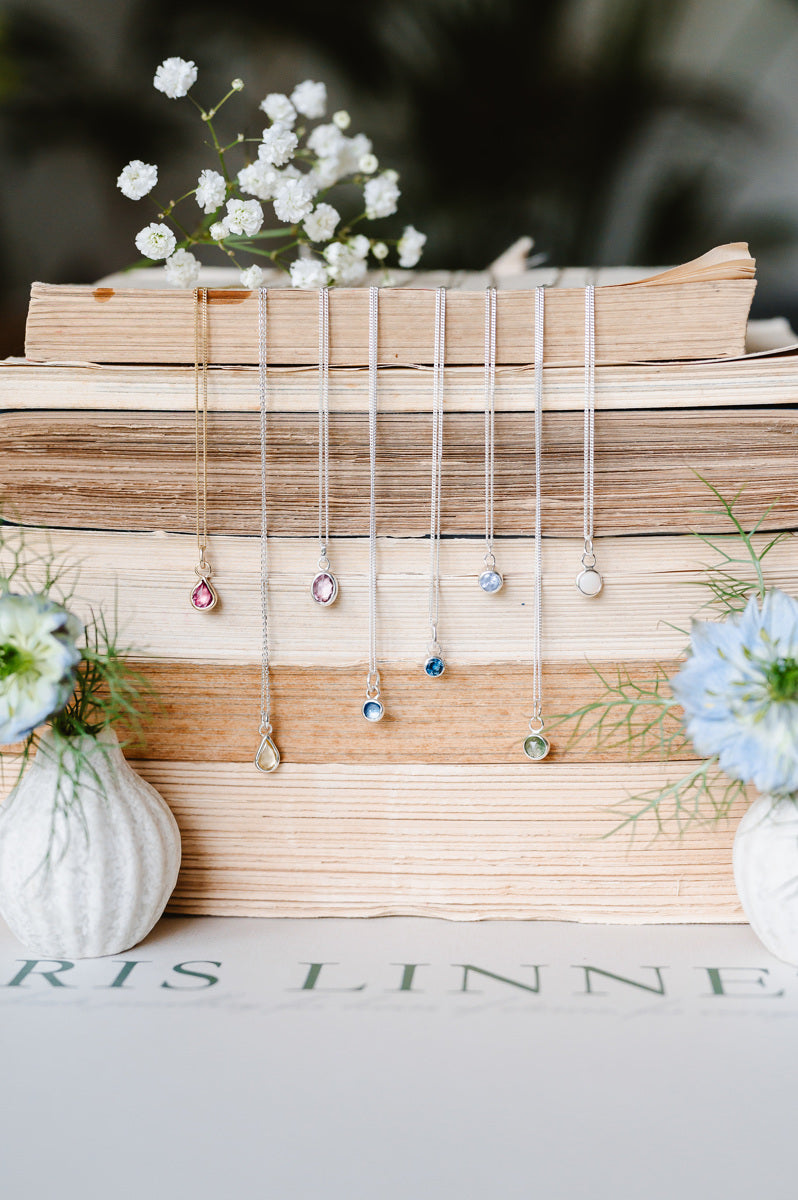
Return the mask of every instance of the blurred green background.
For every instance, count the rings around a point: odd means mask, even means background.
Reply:
[[[552,264],[674,263],[728,240],[748,240],[760,264],[757,315],[783,313],[798,322],[798,0],[379,0],[352,0],[348,3],[184,0],[28,0],[0,5],[0,354],[21,353],[29,281],[89,282],[136,259],[132,236],[154,213],[123,198],[114,186],[119,169],[133,156],[159,164],[163,196],[186,190],[202,167],[214,165],[201,144],[199,123],[186,102],[169,101],[150,86],[156,64],[170,54],[193,59],[201,70],[195,92],[211,104],[238,74],[248,87],[223,110],[222,132],[259,132],[258,101],[269,91],[289,90],[304,77],[327,81],[332,108],[349,108],[354,127],[370,134],[381,162],[401,171],[402,203],[388,236],[410,221],[429,235],[424,267],[481,268],[523,233]]]

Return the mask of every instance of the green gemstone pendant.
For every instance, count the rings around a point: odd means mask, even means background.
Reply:
[[[523,742],[523,750],[525,754],[530,760],[539,761],[547,757],[550,751],[550,744],[547,738],[543,736],[540,732],[536,732],[529,735]]]

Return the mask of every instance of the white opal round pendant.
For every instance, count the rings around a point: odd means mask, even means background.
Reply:
[[[596,597],[602,591],[603,585],[603,579],[600,573],[593,567],[587,567],[580,572],[576,578],[576,586],[580,593],[590,598]]]

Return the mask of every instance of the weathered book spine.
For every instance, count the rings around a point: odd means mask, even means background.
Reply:
[[[696,473],[710,479],[724,495],[734,495],[747,482],[739,507],[741,519],[755,521],[777,500],[763,527],[776,529],[798,527],[798,495],[794,449],[798,435],[798,413],[790,409],[738,410],[732,422],[723,410],[707,408],[669,413],[607,411],[596,422],[596,530],[603,535],[726,530],[729,524],[722,513],[709,511],[707,489]],[[195,521],[195,438],[193,414],[162,412],[69,412],[5,412],[0,419],[5,451],[0,466],[0,491],[6,504],[30,522],[76,528],[90,524],[101,529],[191,531]],[[388,537],[423,537],[429,528],[429,463],[431,428],[428,414],[381,413],[377,467],[378,531]],[[257,414],[211,413],[208,437],[208,518],[214,534],[255,536],[259,528],[260,461]],[[316,415],[273,412],[269,419],[268,487],[270,528],[275,535],[311,538],[317,528],[318,419]],[[478,536],[484,527],[483,420],[478,413],[447,413],[444,422],[442,529],[444,536]],[[582,527],[582,415],[555,411],[546,418],[544,461],[545,532],[549,536],[577,537]],[[362,536],[367,525],[368,445],[366,414],[340,412],[330,424],[331,523],[336,536]],[[527,536],[533,525],[533,447],[526,413],[498,413],[496,420],[496,531],[499,536]]]
[[[26,357],[36,361],[87,361],[101,363],[193,363],[194,354],[194,301],[192,292],[57,286],[35,283],[32,288],[26,335]],[[598,363],[622,363],[735,356],[744,352],[746,323],[756,283],[750,278],[660,286],[628,285],[600,289],[596,297],[596,354]],[[388,366],[432,363],[434,290],[381,288],[378,363]],[[268,300],[269,360],[274,367],[318,362],[317,292],[276,288]],[[209,361],[215,364],[252,364],[258,361],[257,294],[240,290],[209,291]],[[334,289],[330,297],[330,362],[332,367],[365,365],[368,360],[368,289]],[[584,290],[555,288],[547,292],[544,361],[552,367],[584,362]],[[484,340],[484,294],[452,290],[447,303],[446,362],[452,366],[480,362]],[[524,364],[534,360],[534,293],[530,290],[501,292],[498,303],[497,363]]]
[[[732,922],[744,920],[735,891],[731,868],[731,842],[741,806],[731,813],[728,826],[691,828],[676,842],[673,823],[665,821],[665,836],[653,841],[655,821],[643,819],[633,841],[622,833],[607,836],[622,818],[611,806],[630,792],[659,788],[683,772],[684,764],[548,764],[539,775],[535,766],[459,765],[308,766],[285,764],[271,777],[260,776],[249,763],[165,763],[149,760],[136,765],[168,800],[178,819],[183,837],[183,867],[170,910],[179,912],[260,916],[370,916],[403,914],[460,919],[556,919],[609,922]]]
[[[794,404],[798,395],[798,361],[793,354],[718,362],[653,364],[598,367],[596,374],[596,408],[597,412],[763,407]],[[181,366],[120,366],[108,364],[38,364],[15,360],[0,361],[0,407],[4,412],[23,411],[194,412],[194,369]],[[259,408],[257,368],[250,366],[211,367],[208,372],[209,407],[213,413],[256,413]],[[432,378],[430,368],[382,368],[379,379],[380,411],[403,414],[430,410]],[[270,410],[287,414],[318,413],[317,370],[313,366],[269,368]],[[584,402],[584,372],[582,367],[544,368],[544,412],[582,412]],[[534,370],[528,365],[497,367],[495,405],[497,413],[529,413],[534,408]],[[445,377],[445,412],[482,413],[484,408],[484,367],[448,367]],[[361,368],[337,368],[330,375],[330,413],[367,413],[368,392]]]

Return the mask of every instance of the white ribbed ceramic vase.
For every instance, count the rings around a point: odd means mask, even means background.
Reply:
[[[177,822],[161,796],[126,763],[114,731],[107,729],[96,738],[82,737],[81,746],[89,755],[89,768],[82,771],[76,788],[69,776],[75,774],[71,743],[48,729],[43,735],[31,767],[0,809],[0,912],[22,944],[35,954],[68,958],[88,958],[120,953],[139,943],[158,921],[174,888],[180,863],[181,842]]]
[[[798,801],[792,798],[776,799],[762,795],[752,804],[743,817],[736,832],[733,855],[735,883],[744,912],[753,930],[768,950],[778,958],[798,967]]]

